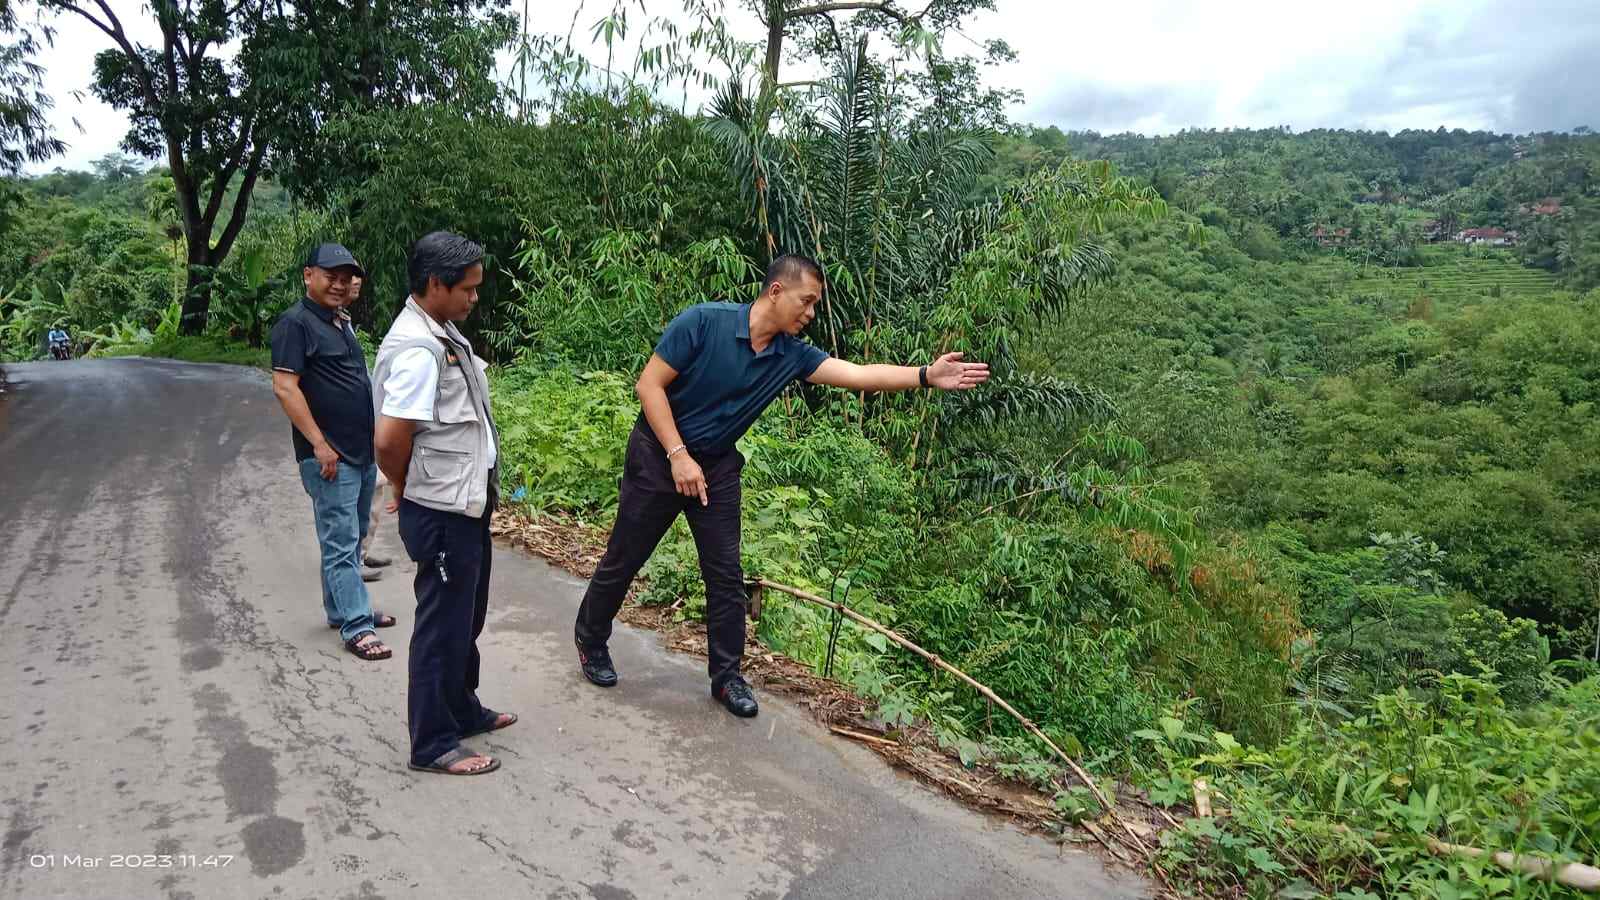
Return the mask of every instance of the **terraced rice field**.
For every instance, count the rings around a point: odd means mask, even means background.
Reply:
[[[1512,297],[1541,295],[1557,289],[1556,280],[1547,272],[1526,267],[1508,257],[1483,257],[1462,255],[1448,261],[1416,268],[1400,269],[1368,268],[1363,276],[1358,266],[1339,260],[1328,260],[1312,268],[1317,284],[1333,294],[1352,298],[1379,296],[1408,303],[1425,295],[1437,303],[1476,302],[1486,297]]]

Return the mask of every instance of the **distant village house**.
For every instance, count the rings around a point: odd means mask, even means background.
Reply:
[[[1455,237],[1456,242],[1467,244],[1479,244],[1487,246],[1511,246],[1516,244],[1517,233],[1502,229],[1490,227],[1469,229],[1458,232]]]
[[[1324,247],[1343,246],[1350,238],[1350,228],[1329,228],[1318,224],[1312,231],[1312,238],[1320,245]]]

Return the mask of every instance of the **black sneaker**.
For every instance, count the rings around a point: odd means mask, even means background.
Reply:
[[[734,715],[743,718],[755,717],[758,713],[759,707],[749,684],[739,674],[731,677],[718,689],[713,692],[714,697],[718,700]]]
[[[580,666],[584,675],[591,683],[603,687],[615,686],[618,682],[618,677],[607,648],[584,648],[580,643],[577,647]]]

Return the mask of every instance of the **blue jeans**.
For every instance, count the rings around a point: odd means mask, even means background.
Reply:
[[[302,484],[312,500],[316,530],[321,552],[321,576],[323,600],[328,623],[340,625],[341,638],[348,640],[362,633],[375,630],[370,600],[361,576],[359,546],[368,529],[376,476],[376,465],[355,466],[339,460],[335,479],[329,480],[322,478],[320,462],[312,458],[298,463]]]

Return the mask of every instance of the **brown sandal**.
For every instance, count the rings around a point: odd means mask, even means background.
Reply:
[[[369,631],[359,634],[344,642],[347,651],[364,660],[373,661],[387,659],[392,656],[392,651],[383,644],[377,637],[375,632]],[[363,643],[363,639],[369,636],[373,639]]]
[[[427,765],[420,765],[408,762],[408,768],[415,771],[456,776],[470,776],[487,774],[500,768],[500,760],[473,752],[464,747],[458,747],[440,756]],[[486,759],[488,764],[476,769],[466,770],[454,770],[449,767],[470,759]]]

